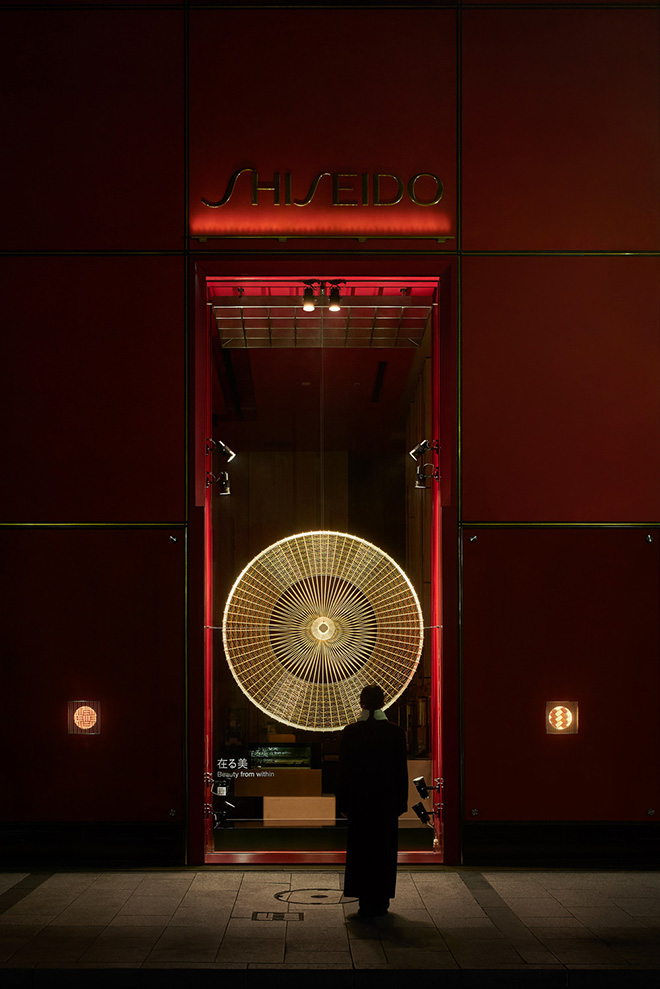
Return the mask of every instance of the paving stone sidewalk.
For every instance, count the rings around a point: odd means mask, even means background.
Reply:
[[[342,870],[238,871],[223,868],[65,873],[0,873],[0,986],[119,985],[123,988],[224,983],[221,972],[231,973],[231,989],[278,984],[309,986],[311,975],[316,989],[402,985],[408,972],[452,986],[561,987],[586,986],[660,986],[660,872],[497,870],[443,867],[420,870],[399,869],[397,893],[389,915],[367,923],[356,918],[357,902],[342,897]]]

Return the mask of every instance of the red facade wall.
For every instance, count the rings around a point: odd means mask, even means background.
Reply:
[[[3,11],[0,38],[0,69],[4,98],[1,105],[0,125],[12,148],[3,161],[4,197],[0,249],[13,251],[56,250],[183,250],[184,216],[183,18],[181,11],[35,10],[27,7],[21,11]]]
[[[466,820],[491,821],[649,821],[648,810],[658,807],[660,784],[657,769],[660,756],[660,728],[657,713],[660,690],[660,618],[658,613],[660,533],[657,528],[467,529],[463,533],[464,586],[465,810]],[[564,700],[579,703],[578,734],[546,734],[545,702]]]
[[[660,243],[660,202],[657,179],[660,172],[658,10],[518,10],[467,11],[463,14],[462,213],[464,250],[599,250],[606,251],[657,250]]]
[[[453,10],[406,9],[385,11],[335,10],[193,11],[190,24],[190,228],[192,235],[321,235],[446,236],[455,239],[456,183],[456,16]],[[430,171],[439,176],[445,188],[440,203],[426,208],[411,203],[406,188],[398,205],[373,207],[373,172],[394,173],[406,184],[415,174]],[[251,205],[251,174],[241,175],[229,203],[215,209],[204,206],[202,199],[219,202],[233,173],[248,166],[257,170],[259,185],[271,185],[275,171],[280,173],[280,205],[275,206],[273,192],[259,191],[257,207]],[[356,206],[332,206],[332,178],[324,176],[309,206],[285,205],[285,172],[291,172],[292,200],[304,201],[315,176],[322,172],[351,174],[339,183],[353,188],[338,194],[339,202],[357,202]],[[382,178],[382,201],[395,198],[397,188],[394,179]],[[419,198],[432,198],[437,186],[420,179]],[[368,206],[362,206],[362,173],[368,173]],[[196,245],[205,250],[222,246],[212,240]]]
[[[183,710],[181,698],[184,671],[183,576],[185,546],[183,529],[9,527],[0,530],[3,613],[3,686],[2,751],[14,753],[3,761],[3,821],[157,821],[174,823],[183,821]],[[86,736],[67,733],[67,701],[81,700],[101,701],[101,734]]]
[[[657,520],[660,503],[660,331],[660,257],[466,257],[463,262],[462,358],[463,362],[463,517],[468,521],[641,522]]]
[[[89,256],[5,258],[0,266],[3,312],[7,330],[0,339],[2,393],[11,426],[0,437],[1,460],[12,467],[0,492],[1,517],[4,522],[182,522],[185,516],[184,374],[184,261],[179,257]]]
[[[461,458],[443,448],[443,553],[457,561],[455,534],[463,532],[463,568],[445,570],[445,812],[455,861],[459,818],[477,807],[477,820],[642,820],[657,796],[658,601],[660,266],[659,10],[622,3],[542,5],[519,3],[396,9],[185,9],[183,4],[102,5],[81,0],[65,10],[37,4],[0,12],[3,134],[2,361],[6,426],[0,444],[5,480],[0,494],[6,607],[2,625],[10,662],[11,819],[162,821],[183,803],[185,561],[191,576],[190,779],[201,780],[201,530],[188,490],[194,481],[193,394],[202,370],[195,364],[190,306],[195,261],[242,276],[291,268],[292,258],[311,274],[340,271],[362,253],[374,274],[445,273],[441,414],[450,419]],[[251,206],[245,197],[223,212],[201,206],[201,197],[220,197],[233,170],[255,166],[262,181],[291,170],[296,196],[320,172],[438,173],[445,188],[437,207],[332,207],[327,177],[311,207]],[[95,690],[104,706],[104,735],[80,740],[62,733],[62,703]],[[580,700],[580,734],[558,739],[543,732],[539,706],[564,689]],[[201,834],[202,793],[194,793],[190,833]],[[168,538],[189,530],[189,556]],[[48,775],[36,769],[47,752],[53,764]],[[361,232],[380,240],[333,239]],[[202,234],[245,239],[199,241]],[[308,237],[279,243],[278,233]]]

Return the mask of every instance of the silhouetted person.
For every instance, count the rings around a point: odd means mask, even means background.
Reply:
[[[360,903],[359,916],[375,916],[385,914],[395,893],[398,844],[398,817],[407,810],[408,784],[406,742],[403,730],[387,720],[382,708],[384,697],[381,687],[375,685],[365,687],[360,696],[361,714],[357,722],[349,725],[342,731],[339,766],[338,810],[348,819],[344,896],[358,896]]]

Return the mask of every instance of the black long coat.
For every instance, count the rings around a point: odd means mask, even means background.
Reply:
[[[348,822],[344,894],[367,900],[389,899],[395,895],[398,842],[398,817],[407,810],[408,782],[406,744],[404,730],[388,721],[370,719],[350,724],[342,731],[339,767],[338,811],[346,815]]]

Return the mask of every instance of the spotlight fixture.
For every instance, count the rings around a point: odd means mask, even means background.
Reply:
[[[422,823],[432,826],[432,818],[435,812],[431,811],[432,812],[427,811],[422,802],[420,802],[412,806],[413,813],[414,812]]]
[[[340,301],[341,297],[339,287],[337,283],[331,283],[329,298],[329,311],[334,312],[339,312],[341,308]]]
[[[207,441],[206,451],[209,456],[212,452],[217,451],[227,458],[227,462],[231,462],[236,457],[236,453],[229,448],[223,441],[210,438]]]
[[[313,283],[307,281],[303,296],[303,310],[306,312],[312,312],[315,310],[316,302],[314,294],[314,290]]]
[[[327,283],[329,287],[329,295],[326,294],[326,282],[320,279],[312,279],[304,282],[303,303],[302,307],[304,312],[311,312],[315,311],[316,306],[327,307],[330,312],[338,312],[341,308],[340,284],[346,284],[344,279],[336,279]]]
[[[421,776],[413,779],[413,783],[419,794],[422,799],[426,799],[429,797],[430,791],[439,791],[441,788],[441,780],[437,778],[433,785],[427,785],[424,776]]]
[[[207,471],[206,480],[206,487],[208,488],[211,484],[216,483],[218,484],[218,495],[230,495],[230,481],[228,473],[225,471],[217,475]]]
[[[219,486],[218,493],[221,495],[230,495],[230,483],[229,476],[227,472],[221,472],[218,481]]]
[[[427,785],[424,776],[413,779],[413,783],[423,801],[430,796],[430,791],[441,791],[443,783],[442,778],[437,778],[432,785]],[[421,822],[433,828],[433,817],[439,814],[439,809],[429,811],[424,806],[421,801],[411,808]],[[437,804],[436,809],[443,805]]]
[[[420,464],[416,470],[416,476],[415,489],[425,489],[427,477],[439,481],[439,469],[429,462],[425,464]],[[430,467],[430,471],[426,469]]]
[[[417,778],[413,779],[413,783],[417,790],[422,800],[429,798],[429,790],[423,776]]]
[[[414,460],[418,460],[424,453],[430,450],[438,453],[439,447],[439,440],[430,441],[426,439],[422,439],[409,453],[410,457]]]

